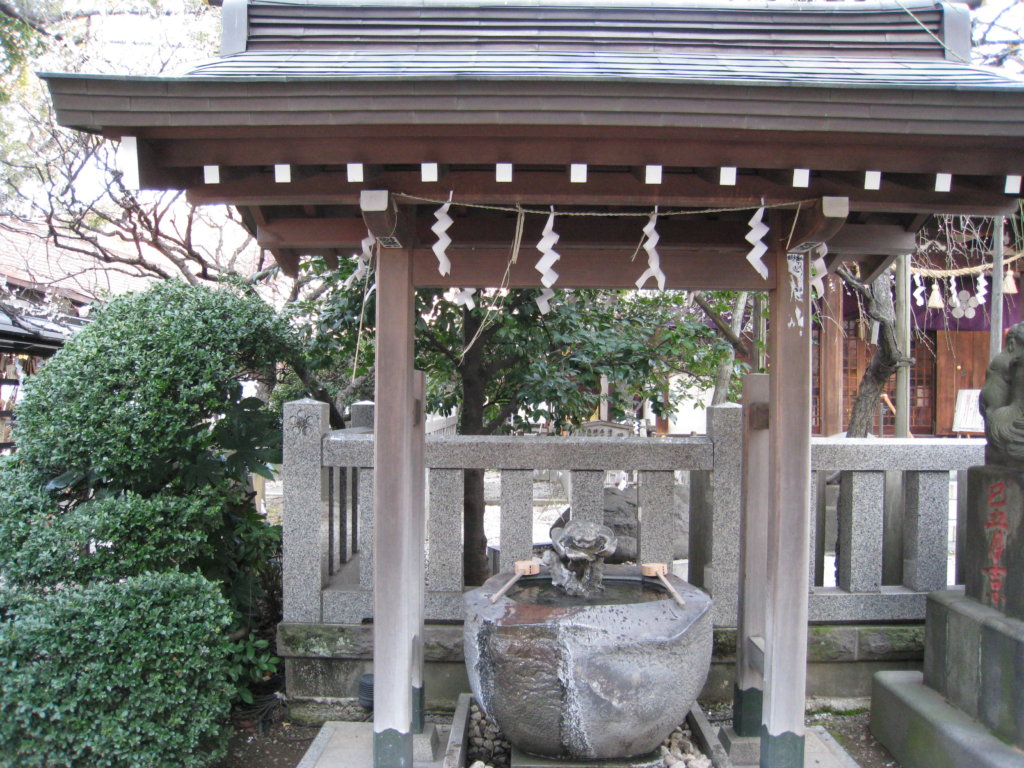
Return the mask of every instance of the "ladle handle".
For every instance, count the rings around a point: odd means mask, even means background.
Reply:
[[[646,577],[656,576],[663,586],[681,607],[685,607],[686,604],[684,600],[674,587],[669,583],[665,575],[667,571],[667,567],[662,563],[646,563],[641,566],[642,575]]]
[[[489,599],[492,604],[506,594],[523,575],[535,575],[539,573],[540,567],[538,563],[532,560],[521,560],[514,563],[514,575],[493,595]]]

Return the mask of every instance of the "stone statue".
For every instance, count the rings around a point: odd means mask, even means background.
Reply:
[[[590,597],[602,590],[604,559],[615,551],[617,541],[614,532],[607,526],[592,522],[577,520],[564,521],[561,517],[550,530],[553,549],[545,553],[544,562],[550,569],[553,584],[562,588],[568,595]]]
[[[985,434],[987,441],[985,456],[986,464],[1024,469],[1024,322],[1013,325],[1008,331],[1004,349],[991,360],[986,373],[986,380],[981,393],[979,407],[985,423]]]

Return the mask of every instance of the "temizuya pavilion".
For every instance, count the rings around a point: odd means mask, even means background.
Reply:
[[[771,295],[770,516],[767,605],[741,607],[741,621],[766,614],[763,662],[742,668],[737,684],[737,712],[761,724],[762,766],[803,766],[811,395],[811,268],[855,259],[867,277],[912,247],[912,235],[932,213],[1001,215],[1014,209],[1024,171],[1024,81],[971,65],[967,7],[928,0],[749,3],[537,0],[224,0],[222,56],[175,78],[45,74],[61,124],[120,140],[142,188],[186,189],[192,203],[232,203],[285,272],[295,273],[301,254],[324,253],[330,261],[359,251],[368,230],[375,238],[378,310],[375,466],[392,469],[375,473],[375,562],[392,564],[375,573],[375,765],[402,768],[412,765],[412,723],[421,685],[415,646],[422,629],[422,483],[412,364],[413,288],[502,286],[516,229],[515,205],[526,207],[522,250],[503,282],[518,287],[632,287],[645,275],[647,288],[763,290]],[[538,239],[552,209],[557,242],[556,283],[536,268]],[[450,246],[433,252],[435,211],[451,199]],[[659,237],[653,258],[636,247],[648,222]],[[767,235],[748,222],[763,208]],[[764,258],[748,254],[760,239],[768,246]],[[609,214],[584,218],[563,215],[576,210]]]

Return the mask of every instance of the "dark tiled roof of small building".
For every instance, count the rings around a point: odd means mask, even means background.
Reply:
[[[915,88],[1024,88],[1024,81],[993,69],[939,59],[900,59],[817,57],[779,57],[714,54],[625,53],[614,51],[565,52],[485,51],[432,51],[389,52],[365,51],[253,51],[215,59],[189,69],[185,77],[259,79],[410,80],[560,80],[672,82],[726,82],[732,85],[777,85]]]
[[[571,50],[594,49],[662,53],[733,51],[767,55],[848,55],[886,57],[946,57],[943,44],[950,18],[967,14],[931,0],[905,0],[901,2],[742,2],[726,0],[654,2],[555,0],[387,0],[250,0],[245,13],[245,49],[250,51],[284,49],[407,50]]]

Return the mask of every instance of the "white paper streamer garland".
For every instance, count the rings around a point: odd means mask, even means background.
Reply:
[[[913,278],[916,287],[913,292],[913,296],[916,304],[919,307],[924,306],[925,302],[925,286],[922,277],[914,273]]]
[[[348,289],[366,276],[372,256],[372,247],[375,241],[375,237],[368,233],[367,237],[361,241],[361,253],[353,256],[350,259],[356,263],[356,268],[353,273],[348,276],[343,283],[344,288]]]
[[[542,286],[549,288],[558,280],[559,276],[553,269],[553,265],[561,258],[559,253],[553,249],[560,236],[555,232],[553,226],[555,216],[553,206],[544,228],[541,238],[536,247],[542,256],[535,265],[535,269],[540,273]]]
[[[979,305],[984,305],[988,294],[988,280],[984,273],[980,273],[976,281],[976,297]]]
[[[812,295],[819,298],[823,297],[825,292],[824,285],[824,278],[827,273],[827,266],[825,260],[827,253],[827,246],[823,243],[816,246],[811,264],[810,283]]]
[[[665,287],[666,278],[660,266],[660,256],[656,247],[661,237],[656,229],[658,214],[657,207],[642,230],[646,238],[642,248],[648,253],[648,267],[635,283],[637,288],[641,289],[648,280],[653,277],[656,281],[659,289],[663,291]]]
[[[765,208],[761,206],[748,222],[750,229],[744,239],[753,246],[745,258],[764,280],[768,280],[768,269],[762,260],[769,247],[763,241],[763,237],[769,232],[769,227],[762,222]]]
[[[446,252],[447,248],[452,241],[446,230],[453,224],[453,219],[447,214],[451,204],[452,194],[450,194],[448,202],[444,203],[435,213],[436,222],[430,229],[438,238],[432,247],[434,253],[438,261],[438,270],[440,275],[445,276],[450,275],[451,265],[450,260]]]
[[[961,304],[958,294],[957,286],[955,281],[955,277],[951,276],[949,278],[949,306],[953,308],[958,308]]]
[[[463,288],[453,287],[444,293],[445,298],[457,306],[466,306],[469,310],[473,310],[476,305],[473,296],[476,292],[476,288]]]
[[[549,288],[543,288],[536,299],[536,303],[540,312],[542,315],[547,314],[550,310],[550,299],[554,297],[554,291]]]

